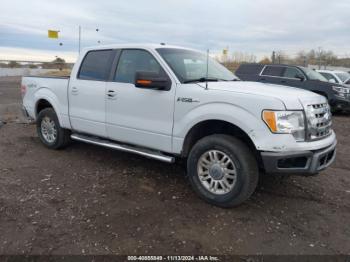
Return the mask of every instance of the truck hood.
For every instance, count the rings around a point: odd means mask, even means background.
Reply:
[[[268,84],[256,82],[234,81],[230,82],[208,82],[208,88],[212,90],[218,90],[232,92],[236,92],[255,95],[263,96],[267,97],[271,97],[279,100],[285,105],[286,109],[293,110],[298,110],[303,109],[303,105],[311,103],[324,103],[327,101],[324,97],[310,91],[305,90],[298,88],[272,84]],[[201,83],[201,86],[205,85]]]

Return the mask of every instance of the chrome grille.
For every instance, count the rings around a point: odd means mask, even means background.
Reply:
[[[307,133],[307,138],[310,140],[315,140],[320,139],[327,136],[331,134],[331,126],[332,124],[330,108],[328,104],[329,103],[321,103],[317,104],[314,104],[308,105],[306,109],[307,123],[308,128]]]

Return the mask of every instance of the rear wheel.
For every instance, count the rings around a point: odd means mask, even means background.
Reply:
[[[70,131],[66,129],[61,128],[56,114],[53,108],[47,108],[40,111],[37,120],[37,132],[40,139],[43,144],[47,147],[53,149],[57,149],[62,148],[68,145],[70,141]]]
[[[200,140],[195,144],[190,153],[187,162],[188,176],[191,184],[197,194],[206,201],[212,204],[223,207],[232,207],[240,204],[249,198],[255,190],[258,182],[259,174],[256,160],[250,149],[241,141],[231,136],[225,135],[211,135]]]

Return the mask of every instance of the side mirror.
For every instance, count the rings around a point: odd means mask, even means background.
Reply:
[[[295,78],[299,79],[301,82],[305,80],[305,77],[300,75],[296,75]]]
[[[331,83],[336,83],[335,79],[329,79],[328,81]]]
[[[135,75],[135,86],[138,88],[152,89],[159,90],[163,90],[167,91],[170,90],[171,85],[171,81],[166,76],[158,74],[159,73],[144,71],[137,71]]]

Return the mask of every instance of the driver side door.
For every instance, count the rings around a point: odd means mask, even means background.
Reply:
[[[303,85],[303,83],[306,78],[306,77],[299,69],[295,67],[292,67],[286,66],[281,79],[281,84],[284,85],[295,87],[302,87]]]
[[[173,80],[170,90],[159,90],[147,88],[140,88],[135,86],[135,78],[136,72],[143,71],[150,72],[161,75],[170,79],[169,77],[155,57],[149,51],[141,49],[124,49],[119,52],[118,62],[112,81],[108,82],[106,88],[107,92],[106,109],[106,124],[107,134],[110,139],[131,144],[133,144],[166,152],[171,152],[172,148],[172,139],[173,117],[175,93],[175,85]]]

